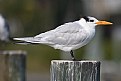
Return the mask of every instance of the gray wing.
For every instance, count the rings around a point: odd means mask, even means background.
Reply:
[[[87,37],[88,36],[84,29],[76,22],[69,22],[71,23],[67,23],[65,24],[60,26],[53,30],[40,34],[34,37],[36,40],[37,38],[39,43],[40,41],[43,42],[47,43],[48,42],[50,44],[66,45],[74,45],[80,43],[78,42],[83,42]]]

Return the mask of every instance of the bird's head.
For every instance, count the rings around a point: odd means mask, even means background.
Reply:
[[[93,17],[87,16],[84,17],[80,19],[86,24],[84,25],[88,25],[90,27],[95,27],[97,25],[111,25],[113,23],[105,21],[100,21]]]

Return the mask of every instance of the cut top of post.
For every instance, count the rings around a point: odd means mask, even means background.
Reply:
[[[81,63],[85,62],[89,62],[96,63],[100,61],[88,60],[82,60],[80,61],[76,60],[78,61],[68,60],[52,60],[51,63],[56,62],[62,63],[65,62],[83,62]]]
[[[18,50],[9,50],[5,51],[0,51],[0,54],[7,54],[11,55],[18,54],[19,55],[20,54],[24,55],[22,54],[26,55],[27,54],[26,51]]]

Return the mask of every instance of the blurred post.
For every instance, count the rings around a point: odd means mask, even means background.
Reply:
[[[26,70],[25,72],[26,64],[26,52],[25,51],[17,50],[13,50],[11,51],[0,51],[0,81],[25,81],[25,76]]]
[[[121,26],[116,26],[114,30],[113,28],[112,35],[112,47],[113,59],[118,62],[120,62],[121,60]]]
[[[70,54],[70,52],[60,51],[61,55],[60,53],[61,57],[61,59],[68,60],[66,59],[71,59],[72,58]]]
[[[94,61],[77,61],[61,60],[52,60],[51,63],[50,73],[51,75],[50,79],[52,79],[49,81],[100,81],[100,62]]]

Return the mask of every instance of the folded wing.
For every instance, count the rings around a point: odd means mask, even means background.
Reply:
[[[34,37],[17,38],[14,38],[14,40],[18,40],[23,41],[29,43],[41,43],[51,45],[56,45],[54,44],[61,45],[74,45],[84,41],[84,40],[88,38],[87,36],[88,36],[84,29],[76,22],[69,22],[71,23],[67,23],[56,28],[56,29],[48,31],[44,33],[42,33]]]

